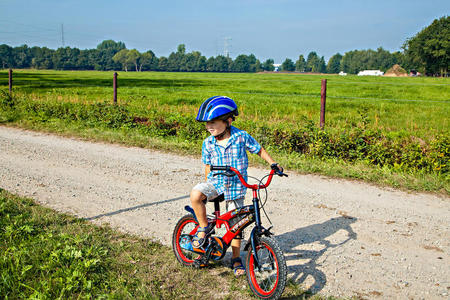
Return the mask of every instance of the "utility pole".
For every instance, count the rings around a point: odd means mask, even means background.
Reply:
[[[62,22],[61,27],[61,35],[62,45],[63,49],[65,47],[64,36],[64,27]]]
[[[322,79],[321,84],[321,100],[320,119],[320,128],[323,130],[325,123],[325,116],[326,98],[326,93],[327,79]]]
[[[233,39],[230,37],[225,37],[224,40],[224,55],[225,57],[229,57],[230,52],[229,49],[231,47],[231,43],[229,42]]]

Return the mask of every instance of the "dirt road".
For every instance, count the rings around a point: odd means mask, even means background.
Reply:
[[[301,175],[287,171],[289,178],[276,178],[270,188],[266,209],[274,225],[275,232],[287,257],[290,276],[305,288],[325,295],[348,296],[358,295],[365,298],[432,299],[450,299],[450,198],[425,194],[412,194],[350,181],[330,179],[309,175]],[[4,127],[0,127],[0,187],[14,193],[31,197],[46,206],[100,223],[108,223],[124,231],[156,239],[169,246],[172,229],[178,218],[185,214],[183,207],[188,203],[187,195],[193,185],[202,180],[203,168],[199,159],[136,148],[82,141]],[[268,170],[249,168],[249,175],[260,177]]]

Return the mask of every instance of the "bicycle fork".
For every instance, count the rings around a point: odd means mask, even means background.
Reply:
[[[255,264],[260,271],[261,267],[259,260],[258,255],[258,254],[256,250],[257,240],[261,235],[271,235],[270,229],[273,227],[266,229],[262,226],[261,222],[259,202],[258,199],[255,194],[255,190],[252,192],[254,193],[253,202],[255,218],[255,227],[252,229],[249,240],[244,248],[245,251],[248,251],[249,246],[251,245],[251,253],[250,253],[253,257],[255,261]]]

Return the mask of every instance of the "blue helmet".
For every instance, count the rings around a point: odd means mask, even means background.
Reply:
[[[209,98],[203,102],[199,109],[198,114],[196,120],[200,122],[205,122],[214,120],[224,116],[229,117],[238,116],[238,111],[236,103],[230,98],[225,96],[215,96],[210,98]]]

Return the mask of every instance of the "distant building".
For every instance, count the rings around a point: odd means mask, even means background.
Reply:
[[[361,76],[383,76],[384,74],[385,73],[379,70],[364,70],[362,71],[361,71],[356,75]]]
[[[281,66],[281,64],[273,64],[274,68],[275,68],[274,71],[277,72],[280,70]]]

